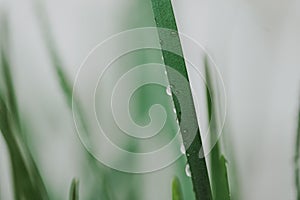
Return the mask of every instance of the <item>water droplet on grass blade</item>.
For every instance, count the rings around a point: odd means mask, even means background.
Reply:
[[[171,35],[173,36],[177,36],[177,32],[175,31],[171,31]]]
[[[184,144],[181,144],[180,150],[182,154],[185,154],[186,152]]]
[[[191,173],[189,164],[187,164],[185,168],[185,172],[188,177],[191,177]]]
[[[171,88],[170,86],[167,86],[166,91],[166,92],[170,97],[172,95]]]

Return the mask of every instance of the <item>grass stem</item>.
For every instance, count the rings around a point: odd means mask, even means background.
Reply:
[[[194,105],[190,86],[189,85],[185,87],[187,91],[183,91],[188,95],[184,96],[185,100],[189,102],[186,107],[182,107],[178,101],[176,103],[176,96],[174,96],[174,91],[172,91],[175,107],[178,115],[184,110],[192,116],[189,120],[193,127],[197,127],[197,132],[190,146],[186,146],[186,152],[188,163],[190,167],[192,181],[196,199],[199,200],[208,200],[212,199],[211,192],[210,183],[205,158],[199,157],[199,152],[201,148],[202,144],[200,133],[196,117],[196,113]],[[171,44],[169,44],[173,46],[182,53],[182,49],[179,37],[175,18],[171,2],[171,0],[151,0],[155,21],[158,28],[162,28],[171,30],[176,34],[173,34]],[[163,49],[162,52],[164,60],[165,65],[168,66],[177,71],[189,82],[189,80],[186,68],[185,61],[183,57],[170,52]],[[189,134],[184,134],[186,124],[181,123],[180,127],[184,144],[186,145],[186,141],[190,140]],[[176,86],[178,84],[172,75],[167,69],[167,74],[170,85]],[[161,44],[163,47],[163,43],[169,42],[171,41],[165,41],[166,37],[162,32],[158,29],[158,33]],[[182,122],[181,116],[178,116],[179,122]]]

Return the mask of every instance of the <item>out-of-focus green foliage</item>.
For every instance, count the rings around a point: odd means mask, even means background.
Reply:
[[[9,53],[8,49],[9,45],[7,17],[1,13],[1,50],[1,68],[4,73],[0,76],[4,81],[2,90],[0,93],[0,130],[3,135],[7,145],[10,156],[14,188],[14,195],[16,199],[48,200],[48,195],[46,189],[37,167],[27,146],[21,133],[23,132],[20,121],[15,90],[12,77],[11,68],[9,61]]]
[[[178,178],[179,177],[174,177],[172,183],[172,200],[181,200],[185,199],[183,197],[181,184]]]
[[[4,137],[10,154],[15,194],[16,199],[40,200],[49,199],[46,189],[41,176],[23,137],[23,133],[21,121],[22,117],[19,112],[18,106],[9,59],[8,50],[7,25],[6,18],[1,15],[1,19],[5,21],[1,23],[1,28],[4,27],[4,34],[1,33],[1,69],[4,74],[0,77],[3,81],[0,93],[0,130]],[[61,90],[65,96],[66,104],[72,109],[72,85],[64,69],[64,65],[61,58],[54,41],[45,11],[38,5],[40,23],[48,52],[52,62],[57,79],[59,81]],[[198,153],[201,146],[201,138],[197,136],[192,145],[188,150],[188,161],[191,166],[192,177],[196,198],[202,200],[211,199],[211,194],[205,159],[199,158]],[[226,163],[224,156],[220,152],[219,144],[212,152],[213,192],[217,200],[225,200],[230,199]],[[116,196],[113,189],[113,183],[119,182],[123,182],[116,178],[119,174],[111,171],[102,166],[97,166],[89,154],[86,154],[94,171],[97,180],[93,186],[98,189],[96,194],[91,194],[91,197],[95,197],[107,200],[115,200]],[[151,0],[156,22],[158,27],[168,28],[177,31],[175,19],[170,0]],[[184,58],[177,57],[163,50],[164,62],[169,66],[177,66],[177,69],[188,78],[184,62]],[[172,196],[173,200],[182,200],[183,196],[182,187],[178,178],[174,178],[172,184]],[[69,200],[79,200],[79,183],[77,179],[73,179],[70,189]],[[81,126],[87,133],[89,130],[85,119],[84,114],[75,98],[75,110],[80,118]],[[131,200],[140,199],[134,189],[140,189],[139,185],[131,182],[129,185],[134,188],[128,192],[127,198]],[[145,102],[150,105],[152,101],[143,92],[140,101],[140,110],[145,113],[146,111]],[[139,62],[147,61],[146,57],[140,56]],[[165,100],[164,97],[154,98],[159,99]],[[209,109],[213,105],[209,104]],[[177,110],[179,105],[177,101]],[[100,185],[96,185],[99,181]]]
[[[64,65],[61,57],[59,53],[58,49],[55,44],[56,44],[54,37],[53,37],[46,10],[41,2],[36,1],[36,7],[37,15],[41,29],[42,34],[45,41],[47,50],[52,62],[52,65],[54,68],[56,76],[60,84],[60,87],[65,97],[66,104],[68,105],[79,118],[79,128],[87,134],[89,134],[90,130],[88,125],[86,116],[83,110],[81,105],[76,96],[73,96],[73,92],[72,83],[69,79],[64,69]],[[114,193],[108,185],[111,185],[110,169],[98,164],[94,157],[88,151],[84,151],[86,158],[88,162],[88,166],[96,178],[91,181],[91,191],[90,198],[99,198],[103,199],[110,200],[114,198]],[[99,189],[98,185],[102,186]]]

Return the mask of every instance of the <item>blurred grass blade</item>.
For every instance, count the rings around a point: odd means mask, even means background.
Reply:
[[[210,153],[211,169],[211,180],[213,196],[215,200],[229,200],[231,199],[230,195],[228,177],[227,172],[226,161],[225,157],[221,153],[221,144],[219,140],[215,145]],[[215,141],[217,132],[217,116],[218,116],[216,104],[217,100],[214,95],[215,89],[213,82],[213,77],[210,71],[208,62],[208,58],[206,55],[204,59],[205,68],[206,84],[207,84],[206,91],[207,104],[209,124],[210,131],[211,141]]]
[[[300,108],[299,110],[298,121],[298,125],[296,138],[295,151],[294,164],[295,182],[296,190],[297,200],[300,200],[300,171],[299,167],[300,155]]]
[[[28,148],[21,135],[22,131],[19,119],[19,114],[17,105],[17,101],[13,84],[12,75],[10,71],[10,67],[8,56],[8,39],[7,37],[8,33],[7,20],[5,16],[1,18],[1,34],[1,59],[1,67],[4,72],[3,76],[4,82],[3,84],[5,92],[0,92],[0,129],[7,144],[8,150],[10,155],[13,178],[15,197],[17,199],[38,199],[45,200],[49,199],[46,189],[35,163]],[[5,99],[9,100],[6,103]]]
[[[14,185],[15,199],[38,199],[45,200],[49,199],[43,182],[36,166],[26,146],[20,138],[20,136],[14,133],[14,130],[17,130],[17,128],[14,129],[13,123],[13,116],[9,112],[5,103],[2,96],[0,96],[0,129],[2,133],[7,144],[10,155],[13,177]]]
[[[72,181],[70,189],[69,200],[79,200],[79,180],[76,178],[75,177]]]
[[[46,45],[49,55],[51,59],[52,65],[54,68],[56,76],[59,82],[60,87],[65,97],[65,100],[70,109],[74,109],[73,110],[78,117],[79,119],[79,128],[80,128],[87,134],[89,133],[88,124],[87,126],[86,119],[87,119],[80,104],[76,98],[75,96],[73,99],[73,85],[64,69],[64,65],[60,56],[59,53],[58,49],[55,44],[56,44],[52,35],[52,32],[50,28],[48,17],[46,13],[47,13],[42,3],[38,0],[36,0],[36,9],[43,37],[46,43]],[[74,103],[74,105],[71,104]]]
[[[180,114],[182,110],[188,113],[193,117],[189,120],[193,127],[197,127],[197,133],[190,146],[186,148],[187,158],[190,168],[194,192],[197,200],[208,200],[212,199],[209,179],[207,169],[205,158],[199,157],[199,154],[202,144],[200,133],[196,117],[196,113],[194,105],[190,85],[185,86],[187,96],[183,98],[185,98],[188,102],[186,107],[181,107],[180,102],[176,101],[176,97],[172,88],[173,98],[179,121],[182,121]],[[171,35],[167,38],[163,32],[158,29],[158,33],[161,45],[172,45],[172,47],[176,48],[176,52],[180,51],[182,56],[182,50],[177,28],[176,22],[172,7],[171,0],[151,0],[154,14],[155,21],[158,28],[163,28],[168,29],[174,32],[172,39],[171,39]],[[162,50],[165,65],[170,67],[177,71],[188,81],[189,80],[185,64],[184,58],[180,56],[165,50]],[[170,72],[167,67],[167,74],[170,85],[177,87],[179,83],[173,76],[171,70]],[[184,145],[186,145],[190,139],[189,134],[182,134]],[[180,128],[186,127],[186,124],[180,124]],[[165,44],[168,42],[173,44]],[[170,39],[171,41],[164,41]]]
[[[56,44],[52,36],[52,32],[47,18],[46,11],[43,6],[41,1],[40,0],[36,0],[35,4],[37,8],[35,9],[38,13],[39,25],[41,26],[41,30],[43,34],[49,54],[51,58],[51,61],[53,65],[59,82],[65,96],[66,100],[67,103],[70,108],[72,107],[72,85],[68,78],[67,74],[66,73],[63,68],[63,63],[59,55],[58,50],[55,44]]]
[[[6,92],[8,96],[8,100],[9,106],[19,128],[21,129],[21,127],[17,102],[12,76],[11,69],[8,62],[9,57],[8,52],[9,47],[8,43],[9,39],[9,33],[7,16],[3,13],[0,13],[1,27],[1,36],[2,34],[1,41],[1,63],[3,71],[3,77],[4,83],[6,86]]]
[[[181,185],[179,180],[178,177],[174,177],[173,181],[172,182],[172,200],[181,200],[185,199],[183,197]]]
[[[70,109],[74,112],[78,118],[78,128],[82,130],[88,136],[90,132],[87,121],[88,121],[86,116],[83,110],[81,105],[76,96],[73,96],[73,90],[72,83],[68,77],[64,69],[64,65],[61,58],[53,36],[46,10],[44,7],[43,2],[36,0],[35,2],[37,15],[41,29],[43,38],[44,38],[49,55],[57,77],[60,84],[60,87],[65,97],[65,100]],[[92,182],[93,188],[91,188],[91,191],[96,191],[100,193],[105,197],[103,198],[110,200],[109,196],[113,196],[112,191],[108,191],[105,187],[110,183],[110,178],[106,172],[106,168],[104,168],[95,161],[94,156],[88,151],[84,151],[86,159],[88,160],[88,167],[90,167],[96,177]],[[96,186],[100,184],[104,187],[100,189]],[[95,194],[89,194],[93,196]]]
[[[226,198],[230,199],[231,195],[230,194],[230,190],[228,177],[227,162],[227,161],[224,155],[221,155],[220,160],[221,165],[221,169],[224,169],[221,172],[221,176],[225,177],[224,178],[223,193],[224,194]]]

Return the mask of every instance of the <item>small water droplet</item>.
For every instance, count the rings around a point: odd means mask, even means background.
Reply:
[[[184,144],[181,144],[180,150],[182,154],[185,154],[186,152]]]
[[[175,108],[173,108],[173,112],[176,114],[177,113]]]
[[[171,35],[173,36],[177,36],[177,32],[175,31],[171,31]]]
[[[162,55],[161,59],[164,61],[164,57]]]
[[[189,164],[187,164],[185,168],[185,172],[188,177],[191,177],[191,173]]]
[[[187,133],[188,131],[185,129],[183,129],[183,133]]]
[[[204,158],[204,154],[203,150],[200,150],[198,156],[200,159]]]
[[[166,92],[170,97],[172,95],[171,88],[170,86],[167,86],[166,91]]]

